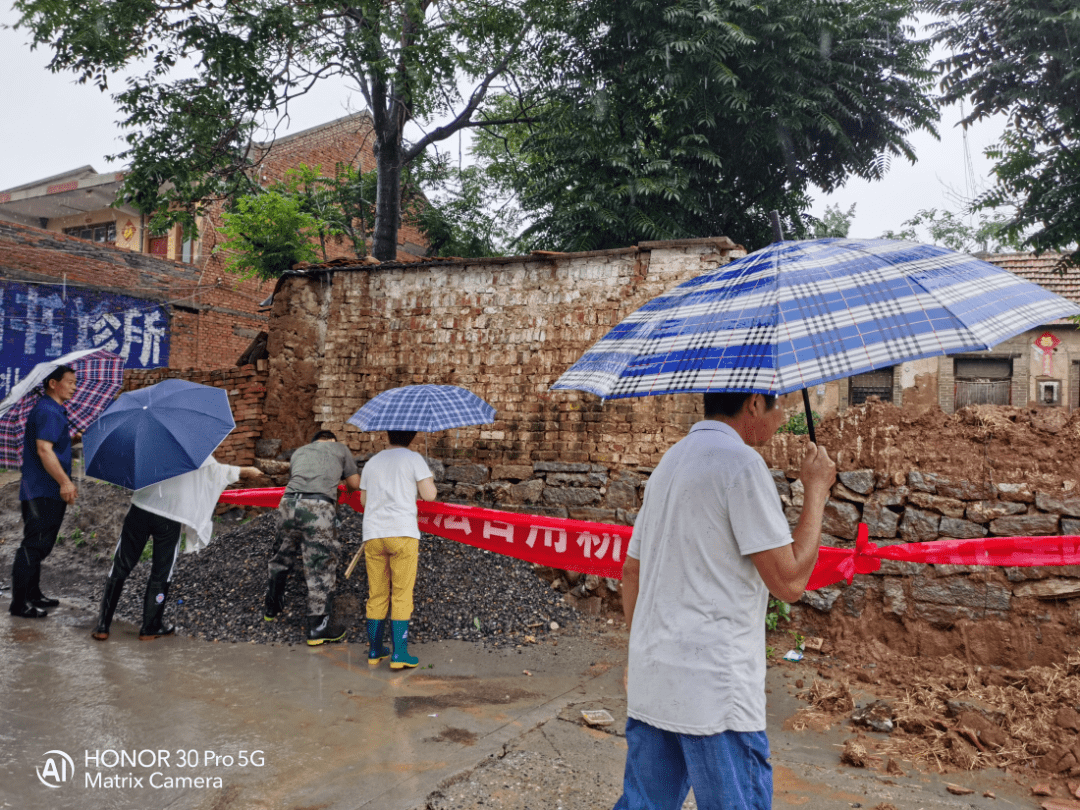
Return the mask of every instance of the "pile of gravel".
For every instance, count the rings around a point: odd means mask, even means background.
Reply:
[[[577,612],[532,571],[532,564],[424,533],[421,541],[411,640],[421,642],[456,639],[484,642],[495,647],[512,646],[549,632],[552,621],[563,627],[576,620]],[[217,642],[300,643],[306,628],[306,590],[302,570],[294,570],[286,587],[286,610],[272,623],[262,619],[269,558],[274,554],[274,514],[268,513],[228,530],[219,525],[210,546],[195,554],[181,554],[174,573],[166,619],[176,624],[179,633]],[[361,541],[362,515],[342,508],[339,535],[343,545],[334,606],[334,618],[349,629],[347,641],[367,643],[364,609],[368,592],[365,566],[362,559],[348,580],[343,574]],[[141,622],[143,594],[150,563],[139,563],[128,580],[115,617],[135,623]],[[98,602],[101,582],[91,597]]]

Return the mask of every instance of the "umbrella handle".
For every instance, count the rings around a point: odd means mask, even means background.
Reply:
[[[806,415],[806,420],[810,441],[816,444],[816,437],[812,411],[809,396],[808,389],[804,388],[802,391],[804,407]]]

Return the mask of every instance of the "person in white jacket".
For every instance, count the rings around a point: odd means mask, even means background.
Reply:
[[[211,456],[197,469],[135,491],[114,554],[112,568],[106,580],[97,625],[91,636],[97,640],[108,640],[112,619],[127,577],[138,562],[148,540],[153,537],[151,570],[145,590],[143,620],[138,639],[151,640],[173,634],[175,627],[164,624],[163,617],[168,593],[179,549],[181,534],[186,529],[186,551],[194,551],[206,546],[211,536],[213,511],[225,487],[241,478],[252,478],[263,474],[256,468],[220,464]]]

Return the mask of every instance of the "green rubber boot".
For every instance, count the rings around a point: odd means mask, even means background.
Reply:
[[[370,647],[368,657],[369,666],[373,667],[378,665],[380,661],[390,656],[391,651],[384,645],[383,640],[386,621],[367,619],[367,631]]]
[[[418,664],[418,658],[409,655],[407,647],[409,620],[399,621],[391,620],[391,629],[393,649],[390,661],[390,669],[415,668]]]

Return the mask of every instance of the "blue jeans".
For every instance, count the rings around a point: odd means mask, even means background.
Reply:
[[[765,732],[744,732],[726,731],[715,735],[701,736],[664,731],[630,717],[626,727],[628,750],[624,778],[624,791],[614,810],[680,810],[692,786],[699,810],[770,810],[772,806],[772,773],[768,740]]]

